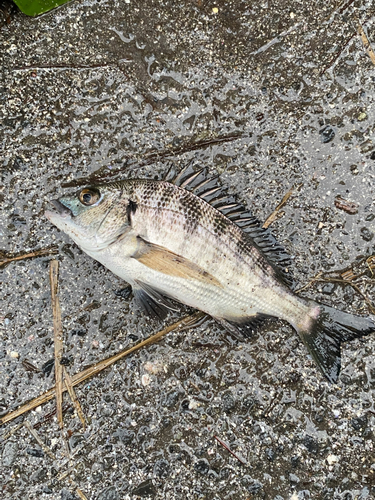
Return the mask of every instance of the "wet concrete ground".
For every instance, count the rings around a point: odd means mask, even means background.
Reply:
[[[192,161],[213,171],[263,221],[293,186],[295,191],[271,229],[292,256],[297,288],[306,285],[319,271],[343,280],[338,271],[354,268],[356,288],[341,282],[317,282],[300,293],[353,313],[368,314],[375,290],[369,257],[375,253],[375,68],[357,32],[360,23],[369,41],[375,44],[375,9],[372,2],[296,1],[225,2],[191,1],[75,1],[35,20],[15,12],[0,30],[2,68],[0,96],[1,137],[0,250],[12,255],[57,245],[60,268],[59,282],[64,334],[64,355],[71,375],[163,328],[144,317],[130,299],[114,294],[126,285],[83,253],[42,216],[49,200],[63,193],[62,185],[96,173],[105,179],[120,178],[135,170],[143,177],[161,176],[172,163],[179,168]],[[85,433],[69,404],[64,419],[72,458],[68,462],[56,419],[48,419],[37,431],[57,459],[48,458],[24,427],[1,443],[0,481],[3,499],[77,499],[76,484],[89,500],[139,499],[375,499],[374,425],[375,421],[375,335],[344,346],[339,384],[327,384],[291,328],[280,321],[262,326],[250,341],[237,341],[212,321],[189,331],[171,333],[164,340],[120,362],[76,389],[89,425]],[[53,386],[53,376],[25,368],[25,359],[40,369],[53,357],[52,315],[48,273],[50,256],[11,263],[1,270],[0,377],[0,411],[2,416]],[[35,426],[55,408],[51,402],[1,428],[2,436],[25,417]],[[337,196],[354,203],[354,215],[344,209]],[[233,457],[213,436],[222,439],[246,464]],[[166,321],[171,324],[188,311],[183,308]],[[58,478],[71,467],[70,476]]]

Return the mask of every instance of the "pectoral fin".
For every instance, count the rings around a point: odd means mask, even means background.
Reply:
[[[193,280],[197,280],[208,284],[212,284],[216,286],[222,287],[221,283],[214,277],[194,263],[183,257],[170,251],[165,248],[148,242],[139,237],[138,238],[138,249],[131,257],[152,269],[167,275]]]

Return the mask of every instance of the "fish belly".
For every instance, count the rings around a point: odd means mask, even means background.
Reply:
[[[168,275],[149,268],[131,256],[135,249],[135,245],[130,238],[127,242],[120,242],[98,252],[93,252],[89,254],[118,276],[133,286],[138,286],[137,282],[145,283],[169,297],[189,306],[203,311],[215,318],[239,322],[243,322],[259,313],[285,319],[292,323],[300,305],[291,292],[284,287],[280,287],[277,281],[266,276],[259,272],[253,272],[245,262],[239,262],[232,258],[228,252],[221,256],[211,246],[205,249],[204,261],[210,263],[206,269],[220,282],[221,286],[201,282],[194,279],[189,279]]]

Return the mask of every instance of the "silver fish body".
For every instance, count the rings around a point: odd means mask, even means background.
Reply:
[[[86,188],[78,193],[60,198],[55,204],[57,211],[46,211],[49,220],[72,237],[81,249],[133,286],[135,296],[149,314],[162,316],[166,309],[173,307],[168,297],[203,311],[219,321],[234,332],[255,324],[260,317],[276,317],[288,321],[299,334],[326,377],[331,381],[336,381],[340,368],[340,342],[373,332],[375,325],[372,319],[349,315],[297,296],[286,285],[284,276],[272,258],[272,249],[262,250],[262,228],[255,229],[260,236],[256,240],[243,232],[240,227],[204,200],[185,189],[164,181],[138,180],[126,180],[110,184]]]

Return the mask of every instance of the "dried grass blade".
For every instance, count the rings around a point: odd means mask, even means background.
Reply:
[[[82,408],[74,390],[72,382],[72,380],[65,367],[63,369],[65,384],[65,385],[72,401],[74,405],[78,416],[81,421],[82,425],[85,430],[86,426],[86,421]]]
[[[39,436],[37,432],[31,425],[28,421],[25,421],[23,425],[24,425],[37,442],[44,452],[46,454],[53,460],[55,460],[55,457],[51,450],[48,448]]]
[[[205,316],[203,312],[197,312],[182,319],[168,327],[165,328],[154,335],[130,348],[100,362],[78,373],[71,377],[72,385],[73,386],[77,385],[100,372],[122,358],[142,348],[155,342],[168,333],[179,328],[185,328],[188,326],[194,326],[198,320]],[[17,409],[9,413],[0,419],[0,426],[37,407],[55,397],[56,391],[55,386],[53,388]],[[66,385],[64,382],[62,390],[67,391]]]
[[[262,227],[264,228],[268,228],[276,219],[281,209],[287,202],[292,194],[294,189],[293,188],[287,192],[284,196],[281,201],[277,206],[276,208],[268,218],[267,218]]]
[[[58,253],[58,249],[56,247],[52,247],[50,248],[37,250],[32,252],[27,253],[12,257],[2,256],[0,256],[0,267],[15,261],[23,260],[29,258],[38,257]]]
[[[230,449],[228,445],[217,436],[215,435],[214,437],[225,449],[241,463],[244,465],[247,465],[247,461],[242,457],[236,454]]]
[[[20,423],[12,428],[11,430],[2,436],[0,438],[0,442],[2,442],[9,438],[11,436],[20,429],[24,425],[22,421],[21,423]]]
[[[62,397],[63,389],[63,367],[60,362],[61,360],[63,350],[62,335],[62,331],[61,312],[58,295],[58,268],[59,264],[57,260],[52,260],[50,263],[50,281],[54,331],[54,341],[55,363],[56,402],[57,412],[57,419],[61,428],[63,428],[63,418],[62,407],[63,395]]]
[[[375,65],[375,55],[374,50],[373,50],[366,34],[361,24],[359,24],[358,27],[358,32],[361,37],[363,45],[369,56],[373,64]]]
[[[77,495],[83,500],[88,500],[84,493],[77,487],[75,491],[76,491]]]

